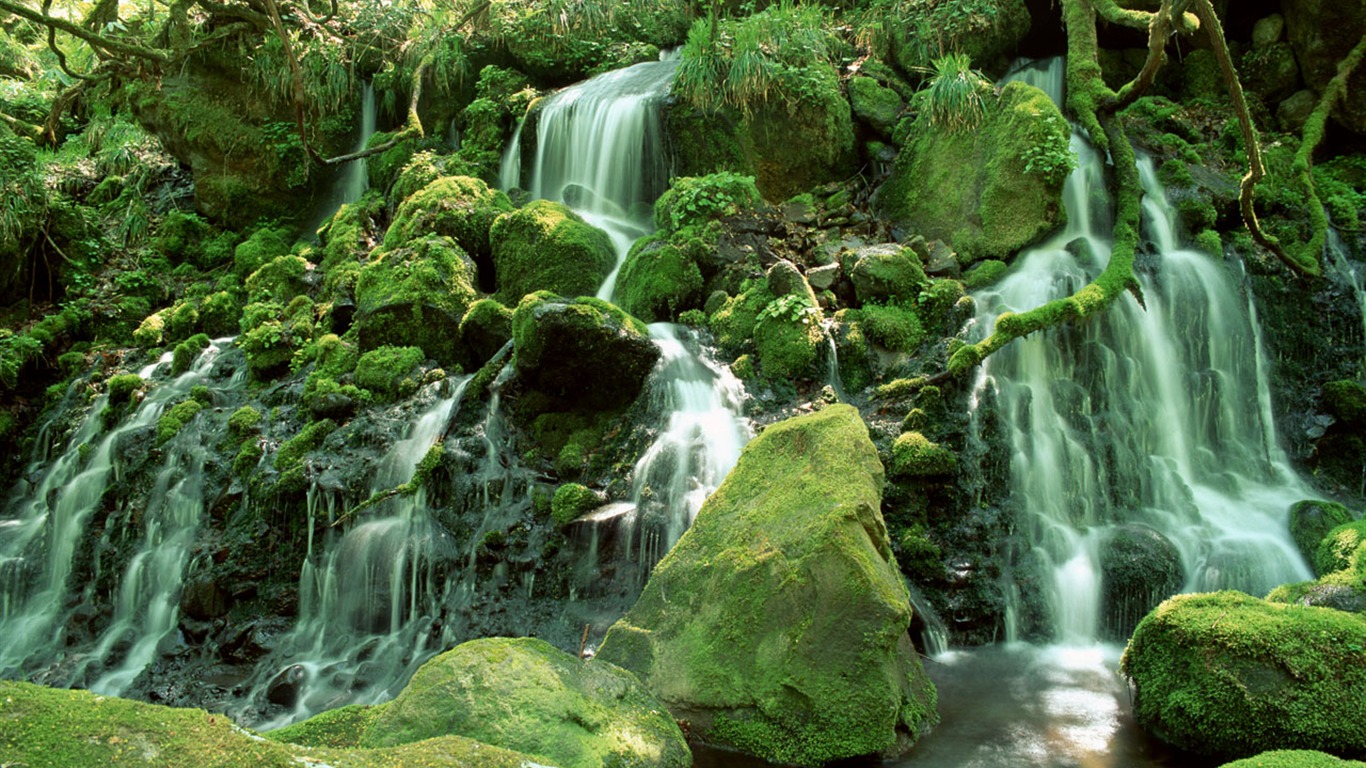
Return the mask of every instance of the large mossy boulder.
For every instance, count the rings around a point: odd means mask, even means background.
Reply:
[[[474,266],[469,257],[452,238],[438,235],[428,235],[395,249],[377,252],[361,272],[356,285],[356,318],[362,350],[370,350],[387,345],[420,347],[428,356],[447,364],[456,358],[459,323],[476,294],[473,287]]]
[[[330,765],[339,768],[380,768],[384,766],[425,766],[455,768],[524,768],[532,757],[453,735],[382,749],[333,748],[324,743],[301,745],[263,738],[238,726],[225,716],[196,709],[172,708],[74,690],[53,689],[22,682],[0,680],[0,764],[32,768],[99,768],[122,765],[168,768],[237,768],[254,765],[264,768],[297,768],[302,765]]]
[[[491,253],[489,234],[496,217],[515,209],[506,194],[499,190],[492,189],[482,180],[466,176],[449,176],[436,179],[411,195],[399,205],[392,222],[384,237],[385,247],[393,248],[428,234],[445,235],[455,240],[461,248],[478,262],[488,259]]]
[[[647,322],[674,320],[681,311],[700,308],[704,283],[702,274],[692,249],[657,237],[639,239],[632,247],[617,278],[616,296],[625,310]]]
[[[1261,753],[1255,756],[1224,764],[1221,768],[1364,768],[1366,764],[1358,761],[1346,760],[1322,752],[1310,750],[1276,750]]]
[[[976,130],[954,131],[930,123],[929,110],[923,110],[905,147],[898,156],[889,179],[877,191],[877,206],[896,226],[911,232],[950,243],[964,263],[990,258],[1006,259],[1057,227],[1065,218],[1061,195],[1063,183],[1072,162],[1069,126],[1056,105],[1038,88],[1018,81],[1007,84],[996,99],[988,98],[985,120]]]
[[[1338,64],[1366,34],[1366,0],[1283,0],[1282,5],[1289,40],[1294,50],[1304,82],[1317,93],[1321,93],[1329,81],[1336,75]],[[1359,67],[1348,80],[1344,98],[1333,113],[1335,119],[1345,127],[1357,133],[1366,133],[1366,68]]]
[[[692,757],[678,725],[631,673],[603,661],[584,662],[536,638],[488,638],[467,642],[426,662],[401,693],[370,720],[360,743],[367,747],[389,747],[447,735],[457,735],[530,755],[539,762],[564,768],[688,768]]]
[[[581,410],[598,411],[620,408],[635,400],[660,354],[641,322],[610,303],[589,297],[566,299],[547,292],[527,295],[518,306],[512,318],[512,334],[516,350],[515,368],[520,381],[550,401],[549,410]]]
[[[596,657],[629,668],[703,741],[730,747],[774,762],[811,766],[862,755],[894,755],[907,749],[936,719],[934,688],[925,675],[908,633],[911,619],[910,599],[894,558],[880,510],[884,471],[856,408],[836,405],[770,426],[748,445],[725,482],[705,503],[692,526],[655,569],[634,608],[610,629]]]
[[[1177,596],[1165,602],[1139,624],[1122,658],[1121,669],[1134,686],[1134,715],[1142,727],[1165,742],[1191,752],[1224,757],[1242,757],[1273,749],[1311,749],[1349,756],[1366,755],[1366,662],[1366,621],[1361,616],[1325,608],[1270,603],[1235,591]]]
[[[1018,46],[1030,31],[1031,19],[1026,0],[975,0],[970,4],[957,0],[919,0],[916,5],[915,24],[895,25],[890,31],[890,52],[893,60],[905,73],[931,68],[933,59],[945,50],[954,50],[969,56],[976,67],[999,74],[1017,55]]]
[[[497,288],[496,298],[508,305],[517,304],[526,294],[544,290],[567,296],[593,295],[614,266],[616,257],[612,243],[606,233],[588,224],[564,204],[546,200],[536,200],[517,210],[498,216],[491,227],[491,250]]]

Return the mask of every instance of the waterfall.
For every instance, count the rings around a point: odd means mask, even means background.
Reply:
[[[344,167],[342,178],[339,182],[339,205],[352,203],[358,200],[369,188],[367,165],[364,159],[349,161]],[[352,154],[363,151],[376,130],[376,101],[372,83],[366,81],[362,85],[360,128],[356,143],[352,149]]]
[[[734,465],[752,430],[742,414],[745,390],[729,369],[712,361],[689,329],[670,323],[653,323],[648,331],[663,353],[649,384],[656,408],[666,416],[658,435],[634,465],[631,504],[614,504],[579,523],[588,529],[579,581],[591,583],[596,577],[602,528],[610,527],[617,542],[616,551],[635,569],[637,589],[652,566],[677,542],[707,498]],[[666,56],[657,62],[648,62],[610,72],[558,92],[544,103],[536,124],[536,151],[529,184],[530,196],[562,201],[609,235],[617,252],[617,263],[596,296],[611,301],[617,275],[633,242],[653,231],[652,204],[667,186],[669,170],[658,111],[672,80],[678,62]],[[505,152],[502,181],[506,188],[521,183],[520,128]]]
[[[140,370],[139,375],[154,385],[131,415],[105,432],[107,396],[97,398],[60,457],[50,462],[37,455],[28,475],[42,475],[36,486],[21,482],[11,495],[9,516],[0,521],[0,632],[6,641],[0,649],[0,675],[41,668],[62,659],[67,618],[73,609],[67,595],[79,541],[89,536],[88,523],[100,505],[110,477],[118,471],[116,452],[122,437],[153,427],[167,406],[186,397],[193,387],[208,383],[221,353],[231,347],[231,339],[218,339],[201,353],[188,372],[166,381],[158,381],[158,373],[171,365],[171,352]],[[183,566],[202,514],[202,499],[197,489],[202,452],[192,447],[193,427],[168,450],[167,463],[145,510],[139,510],[145,537],[121,579],[113,622],[90,653],[84,655],[75,668],[64,673],[72,684],[84,684],[86,672],[122,659],[120,666],[97,680],[95,687],[108,692],[121,692],[154,658],[158,644],[176,627]],[[238,388],[243,380],[239,375],[226,388]],[[77,592],[89,600],[89,588]]]
[[[1352,262],[1349,258],[1347,246],[1336,229],[1330,228],[1325,242],[1324,255],[1327,268],[1352,289],[1362,317],[1363,337],[1366,337],[1366,281],[1363,277],[1361,266]],[[1366,379],[1366,356],[1364,356],[1359,365],[1358,375]]]
[[[260,727],[268,730],[347,703],[375,704],[393,698],[422,662],[446,647],[448,638],[435,620],[452,584],[444,579],[444,567],[454,560],[454,543],[431,515],[424,487],[405,493],[394,492],[414,479],[419,463],[441,439],[470,377],[464,377],[453,385],[447,382],[431,385],[422,395],[431,400],[402,439],[395,442],[380,460],[370,484],[371,495],[380,501],[356,514],[360,519],[318,555],[312,537],[300,571],[300,615],[292,631],[283,639],[273,661],[259,666],[251,699],[265,698],[290,709],[285,715]],[[338,523],[334,510],[315,489],[309,503],[309,530],[323,523],[316,516],[325,510],[329,525]]]
[[[1150,602],[1174,592],[1233,588],[1261,596],[1277,585],[1312,577],[1285,531],[1290,503],[1311,494],[1290,468],[1275,438],[1267,388],[1266,359],[1243,287],[1220,262],[1179,244],[1173,212],[1148,160],[1139,166],[1144,190],[1143,227],[1151,254],[1140,277],[1147,310],[1123,295],[1097,319],[1019,339],[983,363],[971,399],[978,404],[993,389],[1011,460],[1011,501],[1022,513],[1027,539],[1042,570],[1043,591],[1054,641],[1086,644],[1101,638],[1122,639]],[[1103,270],[1110,254],[1112,215],[1104,203],[1103,159],[1075,132],[1071,145],[1080,158],[1063,191],[1069,225],[1046,243],[1020,255],[1007,277],[974,295],[980,309],[974,325],[985,335],[1001,312],[1026,310],[1075,291]],[[1107,561],[1107,547],[1126,538],[1149,548],[1144,554],[1171,552],[1166,582],[1123,582],[1123,564]],[[1008,617],[1021,613],[1012,597]],[[1005,593],[1017,596],[1021,590],[1011,583]],[[1116,590],[1134,600],[1116,602]],[[974,421],[989,417],[975,408]],[[1103,599],[1110,578],[1111,601]]]

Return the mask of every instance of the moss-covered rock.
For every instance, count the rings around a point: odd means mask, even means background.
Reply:
[[[568,524],[578,517],[602,505],[606,500],[606,496],[579,483],[566,483],[557,488],[552,500],[551,512],[553,520],[559,525],[563,526]]]
[[[542,292],[525,296],[514,314],[512,331],[516,349],[516,370],[520,381],[562,407],[548,410],[577,409],[602,410],[623,407],[636,399],[660,354],[641,322],[608,302],[586,297],[570,300]]]
[[[544,290],[567,296],[593,295],[614,266],[616,258],[613,246],[606,233],[590,225],[562,203],[539,200],[496,218],[491,228],[492,258],[497,288],[496,298],[506,304],[515,304],[529,293]]]
[[[1366,623],[1360,616],[1323,608],[1274,604],[1236,592],[1177,596],[1165,602],[1139,624],[1123,656],[1121,669],[1134,685],[1134,716],[1146,730],[1168,743],[1193,752],[1228,757],[1248,756],[1268,749],[1313,749],[1342,754],[1366,754],[1366,698],[1361,695],[1366,678],[1362,655],[1366,642]]]
[[[308,424],[298,434],[282,443],[274,459],[274,467],[283,474],[299,466],[306,455],[321,446],[324,440],[337,429],[337,424],[328,418]]]
[[[246,280],[248,300],[253,302],[274,300],[284,303],[307,291],[306,277],[310,267],[309,263],[301,256],[290,254],[276,257],[251,273]]]
[[[1313,560],[1316,573],[1327,574],[1353,567],[1357,562],[1356,557],[1366,543],[1366,520],[1356,520],[1336,526],[1325,535],[1317,546]]]
[[[1304,500],[1292,505],[1289,514],[1289,529],[1293,540],[1306,561],[1313,565],[1320,544],[1331,531],[1339,526],[1352,521],[1353,517],[1346,507],[1336,502],[1317,500]],[[1325,575],[1322,571],[1316,575]]]
[[[934,58],[949,50],[957,51],[967,55],[977,66],[993,72],[1002,72],[1007,64],[1015,58],[1018,46],[1030,31],[1031,19],[1026,0],[927,0],[918,4],[911,24],[890,28],[889,48],[892,60],[906,73],[931,67]]]
[[[365,746],[393,746],[445,735],[459,735],[533,756],[536,760],[566,768],[688,768],[692,757],[676,723],[630,673],[605,662],[585,663],[536,638],[488,638],[467,642],[424,663],[404,690],[374,717],[361,740]]]
[[[283,230],[263,226],[234,249],[234,271],[238,277],[245,279],[250,275],[275,258],[290,253],[291,246]]]
[[[524,768],[530,757],[458,736],[446,736],[418,743],[383,749],[337,749],[318,744],[299,746],[265,738],[239,727],[228,717],[195,709],[177,709],[74,690],[51,689],[23,682],[0,681],[0,743],[7,763],[35,768],[98,768],[115,765],[141,765],[168,768],[239,768],[243,766],[290,768],[308,764],[324,764],[340,768],[377,768],[400,765],[440,768]]]
[[[426,353],[419,347],[383,346],[360,355],[355,367],[355,384],[376,394],[391,398],[409,396],[416,392],[421,383],[421,365],[426,359]]]
[[[1344,0],[1340,2],[1327,2],[1323,0],[1283,0],[1282,9],[1286,21],[1288,38],[1300,66],[1304,82],[1318,94],[1337,73],[1338,64],[1366,34],[1366,0]],[[1334,119],[1348,129],[1366,135],[1366,69],[1358,67],[1348,80],[1343,98],[1333,113]]]
[[[764,201],[755,183],[754,177],[722,171],[700,176],[683,176],[672,179],[670,186],[655,203],[653,216],[656,226],[664,232],[671,233],[756,209],[763,205]]]
[[[269,732],[264,735],[273,741],[311,747],[357,748],[365,732],[378,714],[383,711],[384,704],[375,706],[351,705],[325,711],[305,720]]]
[[[305,348],[312,339],[315,328],[312,303],[306,296],[295,297],[287,307],[275,302],[259,302],[248,305],[243,311],[237,343],[246,355],[249,371],[256,380],[265,380],[287,371],[296,353]]]
[[[953,452],[928,439],[920,431],[907,431],[897,437],[892,446],[891,451],[890,469],[893,476],[922,477],[950,474],[956,469],[956,457]]]
[[[356,320],[362,348],[368,350],[387,345],[419,347],[429,356],[443,363],[456,360],[459,322],[476,295],[472,283],[473,266],[468,256],[451,237],[429,234],[395,249],[379,252],[362,270],[356,285]]]
[[[911,617],[909,598],[894,559],[880,511],[883,471],[864,425],[853,407],[839,405],[770,426],[745,448],[734,470],[701,509],[694,524],[656,567],[636,605],[609,631],[597,657],[630,668],[701,740],[733,747],[771,761],[812,766],[851,756],[901,753],[935,720],[935,694],[907,635]]]
[[[384,237],[385,248],[391,248],[429,234],[445,235],[453,239],[479,263],[491,256],[489,235],[493,222],[498,216],[513,210],[513,205],[502,191],[491,188],[482,180],[465,176],[448,176],[434,180],[407,198],[399,205],[392,222]]]
[[[1342,759],[1322,752],[1310,750],[1273,750],[1250,757],[1224,764],[1221,768],[1362,768],[1366,763]]]
[[[903,100],[893,89],[882,86],[876,79],[869,77],[857,76],[850,79],[848,85],[849,97],[854,115],[880,134],[890,136],[905,106]]]
[[[720,346],[730,352],[738,351],[747,345],[752,338],[759,315],[775,298],[764,280],[751,280],[742,284],[740,292],[734,296],[727,297],[718,309],[713,312],[709,320],[709,326]]]
[[[512,326],[513,310],[489,297],[472,303],[460,321],[459,333],[468,368],[473,369],[482,365],[496,354],[512,337]]]
[[[891,176],[877,192],[877,207],[896,224],[929,238],[948,241],[966,263],[985,258],[1006,259],[1056,227],[1064,218],[1061,196],[1063,182],[1074,161],[1069,146],[1070,128],[1055,104],[1039,88],[1014,81],[1003,88],[998,99],[989,101],[985,120],[977,130],[955,132],[931,125],[927,109],[919,118],[911,140],[897,158]]]
[[[822,315],[818,307],[806,295],[788,294],[774,299],[757,316],[753,331],[753,337],[761,372],[764,376],[774,380],[813,379],[824,373],[820,362],[827,340],[821,323]]]
[[[855,294],[859,302],[893,302],[914,303],[921,292],[929,283],[920,258],[911,248],[888,244],[860,248],[850,253],[844,260],[850,265],[846,270],[855,289]]]
[[[1346,424],[1355,426],[1366,425],[1366,385],[1354,380],[1340,380],[1326,383],[1323,388],[1324,407],[1335,417]]]
[[[689,250],[658,238],[643,238],[634,244],[617,278],[616,293],[623,309],[647,322],[674,320],[680,312],[701,307],[703,279],[699,266]]]

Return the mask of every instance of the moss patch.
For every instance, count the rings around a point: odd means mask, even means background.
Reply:
[[[591,226],[564,204],[538,199],[515,211],[499,216],[491,228],[492,256],[498,289],[495,297],[506,304],[515,304],[529,293],[545,290],[567,296],[593,295],[616,263],[614,249],[606,233]]]

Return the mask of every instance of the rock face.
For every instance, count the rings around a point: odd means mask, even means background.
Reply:
[[[1152,734],[1179,748],[1208,755],[1240,757],[1271,749],[1315,749],[1349,756],[1366,754],[1366,687],[1366,665],[1360,660],[1366,644],[1366,622],[1359,616],[1325,608],[1274,604],[1236,592],[1176,596],[1162,604],[1139,624],[1124,654],[1121,669],[1135,687],[1134,712],[1139,723]]]
[[[1293,47],[1304,81],[1319,94],[1336,73],[1337,63],[1366,35],[1366,0],[1283,0],[1282,4],[1290,43]],[[1366,68],[1359,67],[1347,83],[1345,99],[1334,112],[1335,119],[1345,127],[1357,133],[1366,133]]]
[[[955,132],[930,126],[926,116],[920,117],[912,141],[900,152],[888,181],[877,192],[877,206],[896,225],[911,232],[950,243],[965,264],[985,258],[1007,258],[1053,229],[1064,220],[1061,192],[1067,169],[1069,127],[1058,109],[1041,90],[1023,83],[1007,83],[996,103],[988,105],[986,120],[975,130]],[[1031,153],[1038,153],[1036,162],[1026,162]]]
[[[402,693],[374,717],[361,740],[362,747],[387,747],[455,734],[523,753],[561,768],[631,767],[685,768],[691,765],[691,755],[678,725],[631,673],[604,662],[585,663],[536,638],[488,638],[467,642],[425,663]]]
[[[856,409],[838,405],[770,426],[746,447],[736,467],[700,511],[695,523],[656,568],[636,606],[608,632],[597,658],[630,668],[703,741],[729,746],[774,762],[813,766],[852,756],[901,753],[936,719],[934,688],[925,676],[908,634],[911,617],[909,597],[892,554],[880,510],[883,469]]]

